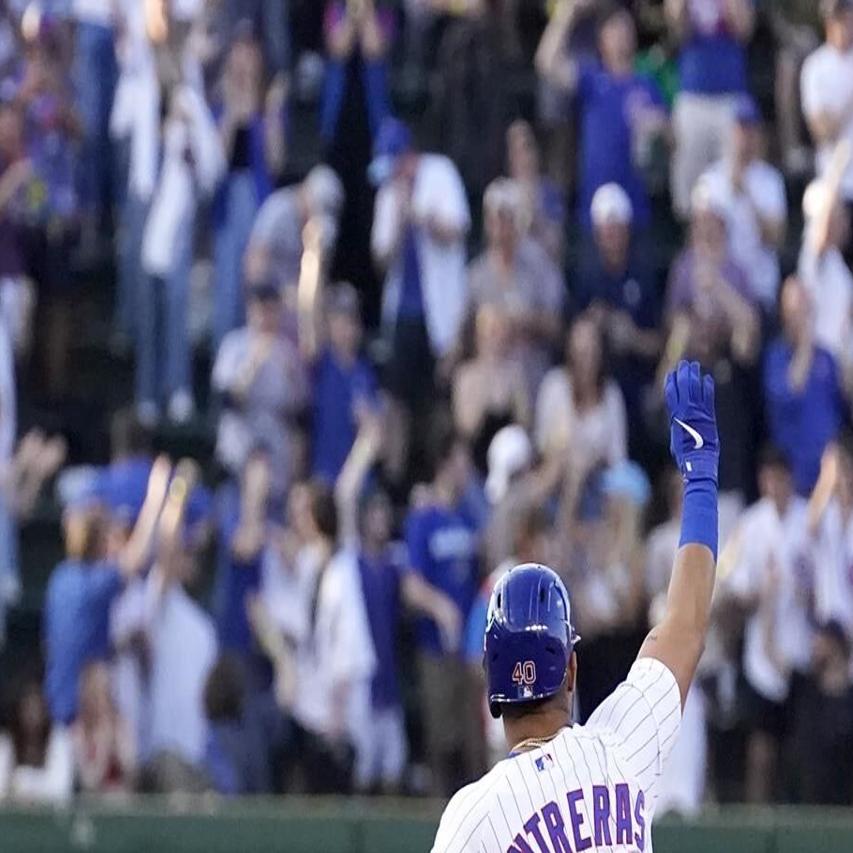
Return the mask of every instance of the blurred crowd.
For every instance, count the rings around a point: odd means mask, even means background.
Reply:
[[[60,505],[65,552],[44,591],[36,678],[1,675],[0,800],[64,802],[76,792],[399,793],[447,796],[505,754],[483,701],[481,663],[488,594],[514,562],[545,562],[565,577],[581,637],[576,719],[583,722],[625,675],[667,587],[679,535],[681,480],[669,464],[661,379],[683,357],[714,375],[722,448],[720,472],[721,559],[713,628],[659,806],[691,815],[709,801],[853,803],[853,271],[853,1],[820,0],[0,0],[0,624],[21,593],[19,533],[42,501]],[[90,278],[108,293],[114,362],[130,361],[135,380],[110,418],[109,464],[74,456],[62,431],[19,426],[15,411],[35,393],[61,406],[75,380],[73,354],[82,334],[79,281]],[[160,437],[171,429],[215,436],[215,451],[168,457]]]

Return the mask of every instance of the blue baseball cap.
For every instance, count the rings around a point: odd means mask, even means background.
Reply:
[[[373,145],[373,159],[368,168],[368,175],[371,183],[377,186],[383,183],[393,174],[397,159],[412,149],[412,136],[410,128],[402,121],[393,117],[387,117],[382,123]]]
[[[740,95],[735,103],[734,116],[736,122],[743,125],[756,125],[761,123],[761,114],[753,97],[747,94]]]

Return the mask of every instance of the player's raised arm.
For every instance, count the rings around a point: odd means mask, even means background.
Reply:
[[[701,374],[699,364],[683,362],[666,378],[665,393],[671,428],[671,451],[685,481],[680,546],[674,563],[664,618],[650,632],[639,652],[639,658],[651,657],[661,661],[674,675],[678,684],[683,705],[703,650],[710,614],[715,575],[718,540],[717,482],[719,454],[719,442],[715,415],[713,378]]]

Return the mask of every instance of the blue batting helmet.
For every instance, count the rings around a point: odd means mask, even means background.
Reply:
[[[537,564],[523,564],[512,569],[497,582],[490,601],[484,647],[484,656],[490,713],[496,718],[500,716],[502,705],[526,703],[550,697],[558,693],[564,681],[574,645],[579,639],[572,626],[569,596],[564,584],[552,569]]]

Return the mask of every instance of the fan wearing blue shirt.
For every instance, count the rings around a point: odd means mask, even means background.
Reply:
[[[300,343],[304,356],[313,363],[312,450],[312,474],[329,486],[335,482],[354,443],[359,424],[366,412],[376,407],[378,382],[372,366],[360,352],[363,335],[358,294],[351,284],[341,282],[325,292],[318,286],[312,308],[305,314],[300,314]],[[325,302],[324,317],[315,316]]]
[[[109,622],[110,606],[121,591],[125,582],[143,570],[147,564],[170,479],[171,465],[164,457],[154,463],[148,483],[146,498],[133,531],[120,553],[111,556],[108,544],[108,519],[100,506],[89,504],[69,509],[65,519],[66,559],[57,566],[49,580],[44,604],[43,629],[46,663],[45,691],[52,720],[64,726],[73,722],[77,713],[79,677],[85,666],[93,660],[105,659],[110,655]]]
[[[626,192],[616,184],[607,184],[597,190],[592,202],[593,240],[583,242],[580,271],[575,292],[575,308],[580,312],[589,311],[597,318],[607,340],[611,371],[622,391],[633,428],[630,435],[632,458],[645,450],[643,403],[646,389],[653,381],[662,343],[660,332],[661,300],[652,264],[648,260],[648,251],[641,251],[633,232],[633,208]]]
[[[393,509],[387,494],[379,488],[368,493],[360,503],[358,524],[359,532],[358,567],[369,626],[377,662],[376,670],[371,686],[371,718],[361,731],[365,742],[359,750],[355,773],[358,790],[367,792],[379,790],[386,793],[399,792],[408,751],[399,679],[397,645],[404,593],[402,581],[406,562],[406,550],[404,544],[392,542]]]
[[[475,598],[479,582],[478,539],[476,528],[459,508],[470,474],[470,456],[467,446],[456,435],[435,435],[433,458],[434,475],[427,503],[410,511],[405,526],[405,537],[409,552],[410,572],[420,577],[426,588],[443,602],[442,619],[422,618],[417,626],[421,691],[427,742],[436,795],[448,795],[468,779],[476,777],[482,749],[482,735],[477,726],[476,691],[470,683],[460,650],[461,632]]]
[[[630,197],[637,226],[646,226],[651,216],[649,196],[642,172],[644,153],[652,150],[655,138],[664,134],[668,123],[663,98],[653,81],[635,73],[636,29],[630,13],[620,8],[605,14],[598,31],[600,62],[581,60],[572,55],[568,47],[570,35],[580,14],[590,3],[573,0],[561,0],[544,34],[536,55],[536,66],[540,75],[558,88],[575,94],[580,117],[580,140],[579,217],[585,229],[591,227],[590,208],[593,195],[600,186],[613,182],[623,187]]]
[[[672,192],[675,208],[683,216],[689,214],[691,190],[705,170],[724,155],[737,97],[747,92],[747,44],[753,33],[755,21],[754,0],[666,0],[665,10],[671,36],[680,44],[679,67],[681,88],[673,109],[675,148],[672,164]]]
[[[846,406],[835,360],[829,352],[814,343],[812,310],[809,296],[799,279],[791,277],[783,285],[780,302],[782,334],[768,346],[764,363],[765,408],[771,441],[784,454],[790,465],[795,486],[799,494],[809,496],[817,480],[822,456],[827,445],[837,437],[845,417]]]
[[[268,521],[271,515],[271,485],[269,452],[259,447],[250,456],[242,473],[239,486],[228,484],[220,491],[218,506],[219,545],[220,549],[213,609],[220,649],[241,656],[250,656],[254,645],[253,635],[247,612],[247,600],[260,589],[263,557],[269,536]]]

